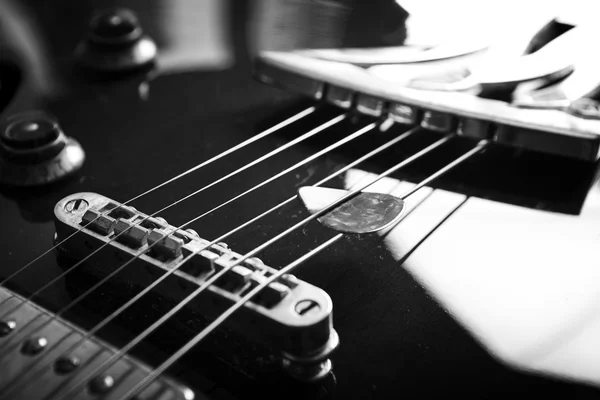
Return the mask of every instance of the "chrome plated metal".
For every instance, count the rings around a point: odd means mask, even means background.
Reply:
[[[127,395],[133,395],[143,389],[162,374],[172,365],[240,308],[256,295],[271,282],[286,274],[291,272],[305,261],[324,250],[335,243],[343,237],[344,233],[339,233],[333,237],[284,267],[260,285],[256,287],[228,309],[165,361],[149,375],[141,381]],[[425,154],[450,140],[455,135],[447,135],[442,139],[429,146],[411,157],[384,172],[360,187],[345,194],[341,197],[298,223],[245,255],[238,263],[301,226],[314,219],[324,215],[343,203],[359,195],[361,191],[394,172],[413,160]],[[422,181],[401,196],[403,200],[416,193],[419,189],[432,182],[480,152],[488,145],[488,141],[482,140],[473,148]],[[312,369],[319,375],[313,375],[308,381],[315,380],[323,377],[329,367],[323,362],[319,367]],[[196,295],[193,293],[165,316],[169,315],[174,310],[181,306]]]
[[[397,78],[402,82],[406,80],[393,66],[372,67],[368,70],[347,64],[329,62],[319,59],[300,56],[292,52],[284,53],[264,52],[257,63],[259,70],[268,65],[270,69],[279,69],[279,78],[286,80],[284,72],[293,75],[302,75],[310,79],[353,90],[356,94],[355,108],[359,113],[376,116],[381,112],[389,113],[390,117],[400,123],[419,123],[431,128],[446,128],[457,123],[459,135],[480,139],[487,139],[504,146],[514,147],[593,162],[598,158],[600,146],[600,126],[597,120],[577,116],[570,112],[563,112],[551,109],[525,109],[504,101],[473,96],[472,93],[440,91],[417,90],[405,87]],[[448,121],[455,119],[450,125],[445,122],[447,118],[435,119],[429,118],[431,112],[450,116]],[[378,103],[360,101],[364,99],[380,99]],[[425,114],[429,115],[425,122],[420,121]],[[397,110],[395,104],[403,105]],[[371,104],[382,104],[374,108]],[[480,124],[483,130],[477,131]],[[385,67],[389,73],[383,73]]]
[[[249,145],[264,138],[305,117],[313,113],[318,109],[314,105],[271,127],[232,147],[165,181],[137,195],[122,203],[123,206],[128,204],[196,171]],[[12,279],[38,261],[49,254],[70,239],[84,228],[97,220],[97,218],[105,217],[108,211],[101,214],[94,220],[81,227],[70,235],[58,241],[54,241],[54,246],[45,251],[23,266],[0,281],[0,287]],[[152,215],[162,212],[160,209]]]
[[[575,101],[570,104],[566,111],[571,114],[585,119],[600,120],[600,102],[593,99],[586,98],[582,98]]]
[[[470,42],[463,41],[453,44],[448,43],[438,46],[399,46],[379,48],[359,49],[361,48],[343,49],[326,49],[306,50],[298,51],[302,54],[331,61],[350,63],[357,65],[364,66],[387,64],[407,64],[440,61],[456,58],[465,57],[484,51],[490,45],[484,41],[477,38],[473,38]]]
[[[578,47],[578,42],[582,35],[582,30],[576,27],[557,38],[536,52],[518,57],[510,57],[499,60],[494,60],[470,67],[467,76],[456,81],[446,82],[447,76],[441,81],[417,78],[409,82],[409,87],[426,90],[451,91],[470,91],[474,90],[477,92],[486,88],[514,88],[517,84],[537,80],[552,81],[566,76],[574,70],[577,51],[584,51]]]
[[[227,245],[221,241],[236,232],[250,225],[266,215],[280,208],[294,200],[296,195],[281,203],[210,242],[187,251],[182,260],[177,259],[176,264],[168,268],[167,272],[112,313],[106,318],[90,330],[82,340],[89,338],[131,305],[184,265],[188,261],[199,254],[209,253],[208,248],[214,245],[220,246],[227,250]],[[243,193],[209,211],[198,216],[179,227],[163,228],[161,237],[166,238],[175,231],[186,232],[194,237],[198,237],[197,233],[190,229],[183,229],[184,227],[228,203],[294,169],[372,130],[377,126],[374,122],[352,134],[276,175]],[[354,166],[388,148],[416,132],[418,128],[407,131],[383,145],[361,157],[335,173],[315,184],[317,186],[341,174]],[[102,279],[75,300],[66,308],[58,312],[57,315],[63,312],[88,294],[95,290],[106,281],[133,262],[137,260],[140,255],[152,249],[162,239],[152,242],[148,241],[148,246],[140,249],[140,242],[133,242],[140,253],[123,264]],[[73,214],[72,210],[77,209],[81,213],[85,212],[82,218],[85,223],[85,215],[90,214],[88,201],[79,199],[66,201],[63,207],[57,206],[55,211],[67,215]],[[102,224],[100,219],[91,217],[91,222],[86,222],[85,227],[97,233],[96,225],[107,226]],[[100,229],[101,234],[108,235],[113,228],[116,232],[118,221],[113,221],[108,225],[108,229]],[[258,258],[252,257],[245,261],[253,265],[264,265]],[[134,208],[115,204],[114,210],[130,210],[137,212]],[[153,218],[156,220],[160,219],[164,224],[169,225],[163,218]],[[132,241],[124,242],[131,247]],[[122,231],[119,235],[125,235],[127,231]],[[66,352],[73,350],[77,346],[75,345]],[[80,207],[84,202],[88,206]],[[80,205],[75,207],[75,203]]]
[[[133,226],[138,226],[149,218],[153,217],[162,212],[210,188],[263,161],[317,134],[323,130],[345,119],[347,115],[343,114],[332,119],[276,149],[253,161],[224,176],[176,201],[158,210],[141,220],[136,221]],[[30,295],[30,299],[46,289],[78,267],[108,244],[106,243],[72,266],[47,283]],[[0,284],[4,283],[52,250],[58,247],[76,234],[82,230],[80,228],[62,240],[55,244],[51,250],[39,256],[35,259],[3,280]],[[98,213],[98,217],[86,222],[86,227],[95,221],[101,216],[106,216],[107,212]],[[109,243],[117,239],[125,232],[121,232],[112,238]],[[118,207],[120,208],[125,204],[122,204]]]
[[[333,244],[344,236],[340,233],[336,235],[286,266],[257,286],[236,303],[230,307],[209,325],[195,336],[151,373],[137,384],[126,396],[131,396],[139,392],[156,379],[168,368],[221,324],[235,312],[242,307],[268,285],[277,279],[292,271],[307,260],[319,253]],[[323,378],[331,370],[331,363],[327,363],[327,355],[336,348],[339,343],[337,334],[331,343],[326,344],[327,351],[325,356],[321,356],[321,358],[317,364],[321,367],[314,370],[316,374],[311,376],[306,377],[309,382]]]

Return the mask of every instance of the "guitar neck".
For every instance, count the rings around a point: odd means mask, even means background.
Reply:
[[[59,395],[67,383],[74,381],[87,380],[86,388],[70,398],[86,398],[92,395],[104,395],[110,392],[107,398],[119,398],[150,373],[151,369],[143,363],[131,357],[122,357],[101,375],[90,379],[89,373],[115,353],[116,349],[96,338],[87,339],[66,357],[63,353],[85,336],[85,332],[42,308],[28,301],[6,288],[0,288],[0,354],[3,366],[0,376],[0,398],[46,398],[52,395]],[[167,398],[180,399],[190,399],[191,391],[166,378],[160,378],[139,395],[145,399]]]

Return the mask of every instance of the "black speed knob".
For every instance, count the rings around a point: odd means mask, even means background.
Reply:
[[[104,11],[95,15],[90,22],[90,30],[88,39],[94,43],[111,45],[124,44],[133,44],[142,37],[142,30],[139,22],[135,14],[129,10],[123,9]]]
[[[75,52],[76,59],[80,66],[88,70],[99,72],[125,72],[153,65],[157,55],[157,47],[154,41],[144,34],[141,25],[133,12],[126,9],[112,9],[99,12],[91,20],[87,35],[79,44]]]
[[[43,112],[27,112],[9,117],[0,131],[0,183],[19,186],[30,186],[50,183],[72,174],[82,166],[85,155],[79,143],[64,134],[55,118]]]
[[[20,118],[9,124],[6,129],[1,132],[0,140],[7,146],[17,149],[31,149],[40,148],[55,141],[60,136],[60,130],[57,122],[51,118],[41,115],[32,115],[28,118]]]

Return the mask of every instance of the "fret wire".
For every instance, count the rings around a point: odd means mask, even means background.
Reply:
[[[181,267],[187,261],[197,254],[273,212],[294,200],[298,196],[295,195],[219,237],[206,245],[193,252],[143,290],[113,312],[90,330],[74,344],[62,353],[67,354],[94,334],[128,308],[136,301]],[[353,140],[377,127],[377,123],[373,122],[344,138],[283,171],[254,187],[230,200],[229,202],[243,195],[260,187],[290,171],[303,165]],[[382,152],[420,130],[420,128],[416,127],[404,132],[395,138],[387,142],[313,185],[318,186],[339,175],[369,158]],[[126,262],[116,270],[106,276],[64,308],[57,312],[53,318],[36,330],[43,328],[98,287],[139,257],[138,255]],[[175,232],[204,216],[211,213],[225,204],[225,203],[193,219],[178,227]],[[7,394],[21,387],[23,383],[8,389]],[[40,374],[49,365],[47,364],[40,369]],[[145,249],[146,253],[153,245]]]
[[[242,257],[212,276],[179,303],[132,340],[95,369],[87,376],[93,376],[113,363],[138,344],[203,291],[231,269],[253,256],[304,225],[330,211],[344,202],[360,193],[362,190],[395,172],[405,166],[415,161],[444,144],[456,136],[456,133],[450,133],[437,141],[416,153],[382,173],[367,183],[360,186],[339,199],[331,203],[321,210],[306,218],[245,254]],[[81,384],[72,389],[67,388],[67,394],[77,389]],[[459,163],[453,163],[454,168]]]
[[[225,322],[225,320],[268,285],[286,273],[290,273],[297,267],[307,260],[337,241],[342,238],[344,234],[340,233],[303,256],[297,259],[273,275],[249,292],[224,312],[210,324],[189,341],[124,395],[122,399],[127,399],[138,393],[151,383],[166,370],[176,362],[209,334]],[[412,195],[421,188],[450,171],[473,156],[479,153],[489,145],[489,141],[483,139],[473,148],[425,179],[420,182],[401,196],[400,198],[405,199]]]
[[[114,236],[107,242],[103,244],[79,261],[45,284],[25,299],[29,301],[65,276],[72,272],[97,253],[109,245],[132,228],[139,225],[148,219],[194,196],[259,163],[305,140],[346,119],[349,114],[343,114],[334,118],[272,151],[226,175],[170,204],[155,212],[137,221],[130,227]],[[24,301],[3,314],[6,315],[25,305]]]
[[[79,233],[85,228],[107,214],[118,209],[169,184],[206,166],[239,150],[257,141],[262,139],[287,126],[313,113],[317,110],[317,106],[311,106],[289,118],[242,142],[197,165],[162,183],[126,201],[115,209],[106,211],[100,214],[90,222],[80,227],[74,232],[54,245],[14,272],[0,281],[0,286],[4,286],[4,284],[25,270]]]

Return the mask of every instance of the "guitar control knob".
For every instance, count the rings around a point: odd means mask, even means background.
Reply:
[[[92,18],[87,36],[79,44],[75,52],[76,59],[81,66],[87,69],[100,72],[125,72],[148,66],[154,63],[157,53],[157,47],[154,41],[144,34],[141,26],[136,16],[132,11],[125,9],[115,9],[100,12]]]
[[[78,142],[71,138],[66,137],[60,128],[56,119],[43,112],[30,112],[10,116],[0,133],[0,183],[17,186],[34,186],[53,182],[72,174],[81,167],[85,158],[85,154]]]

